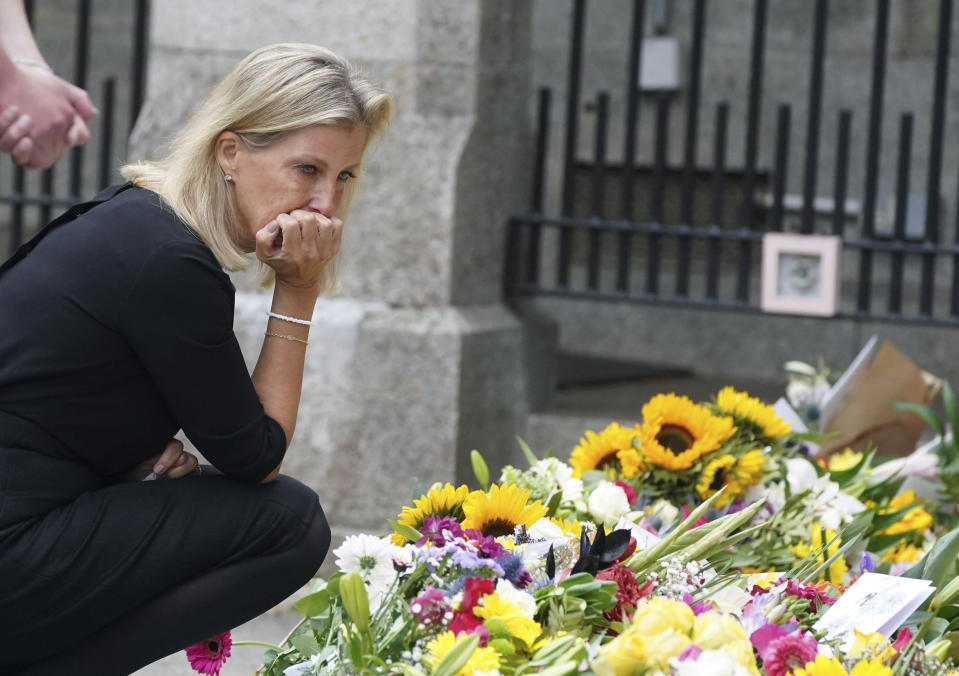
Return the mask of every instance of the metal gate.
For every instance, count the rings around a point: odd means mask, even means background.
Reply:
[[[830,0],[817,0],[799,6],[810,13],[810,22],[801,195],[789,196],[787,186],[794,102],[775,105],[775,134],[761,136],[764,67],[776,45],[768,46],[770,0],[754,0],[744,49],[749,51],[748,95],[744,102],[718,101],[712,111],[700,110],[708,1],[690,0],[688,66],[684,78],[683,161],[669,163],[666,144],[675,101],[669,94],[638,90],[647,7],[645,0],[631,1],[630,38],[622,59],[624,147],[620,161],[608,160],[610,92],[599,90],[586,108],[594,117],[591,159],[579,159],[576,152],[583,113],[583,59],[588,0],[573,0],[562,139],[554,138],[549,122],[554,103],[551,89],[539,90],[533,186],[529,211],[509,221],[505,286],[507,295],[551,295],[624,302],[655,303],[757,313],[758,248],[765,231],[789,231],[840,235],[846,271],[838,317],[952,325],[959,323],[959,227],[943,226],[942,185],[957,186],[956,176],[943,177],[943,152],[958,142],[945,134],[953,0],[925,4],[936,20],[927,40],[936,47],[927,76],[931,107],[901,113],[894,143],[883,136],[890,29],[890,0],[871,3],[871,57],[863,155],[852,156],[853,110],[824,110],[823,93]],[[917,115],[929,129],[923,217],[911,219],[910,175]],[[743,163],[733,172],[728,165],[728,129],[733,115],[744,116]],[[880,149],[895,146],[894,189],[887,203],[880,205]],[[702,118],[712,112],[712,157],[704,163],[696,156]],[[640,122],[653,126],[652,161],[640,165],[636,152]],[[820,198],[815,187],[826,152],[832,155],[831,199]],[[546,177],[552,168],[562,172],[562,187],[557,206],[545,202]],[[863,192],[849,185],[850,164],[862,157]],[[821,133],[823,114],[837,115],[836,136],[826,140]],[[549,166],[548,151],[553,141],[562,141],[562,167]],[[774,144],[771,166],[761,167],[757,158],[763,145]],[[664,213],[664,196],[672,194],[679,206],[672,218]],[[877,212],[883,205],[890,214],[890,227],[877,229]],[[641,94],[650,113],[639,120]],[[796,213],[792,223],[785,216],[791,208]]]

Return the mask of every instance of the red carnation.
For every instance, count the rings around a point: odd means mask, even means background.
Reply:
[[[626,494],[628,501],[629,505],[633,505],[636,501],[637,497],[635,490],[628,484],[623,481],[619,480],[615,482],[615,486],[616,485],[623,489]]]
[[[476,577],[466,579],[460,608],[460,612],[471,614],[473,609],[478,603],[483,596],[493,593],[495,586],[492,580]]]
[[[648,589],[645,595],[639,588],[634,573],[627,567],[620,564],[615,564],[598,572],[594,579],[605,580],[611,580],[617,583],[618,588],[615,594],[617,601],[616,606],[606,612],[605,616],[612,622],[622,621],[625,608],[635,609],[639,599],[648,594]]]

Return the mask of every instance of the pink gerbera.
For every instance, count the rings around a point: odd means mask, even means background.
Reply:
[[[217,676],[224,663],[231,653],[232,639],[229,631],[194,645],[186,648],[186,655],[194,671],[212,676]]]
[[[785,676],[815,660],[818,653],[818,643],[812,636],[802,631],[796,631],[771,640],[764,648],[759,650],[763,663],[763,672],[769,676]]]

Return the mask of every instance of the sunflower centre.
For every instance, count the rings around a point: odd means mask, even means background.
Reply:
[[[709,490],[714,491],[718,491],[723,485],[725,480],[725,476],[726,472],[723,468],[717,468],[710,483]]]
[[[667,424],[662,426],[660,431],[656,438],[661,445],[675,455],[678,455],[690,448],[694,441],[694,437],[688,430],[681,426]]]
[[[377,562],[376,558],[370,555],[364,555],[359,558],[359,565],[361,569],[366,570],[372,570],[377,566]]]
[[[489,536],[496,537],[508,535],[512,535],[515,528],[515,524],[507,519],[494,519],[484,524],[481,530],[485,536]]]
[[[596,468],[600,470],[611,469],[615,470],[619,468],[618,451],[614,451],[601,458],[596,464]]]

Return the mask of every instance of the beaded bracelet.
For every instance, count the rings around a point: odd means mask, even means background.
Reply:
[[[312,324],[311,320],[306,320],[293,317],[276,313],[272,312],[268,312],[268,316],[274,318],[296,324],[311,326]]]
[[[264,336],[280,338],[285,340],[298,342],[308,346],[308,341],[297,337],[285,334],[280,334],[272,332],[265,332]]]

